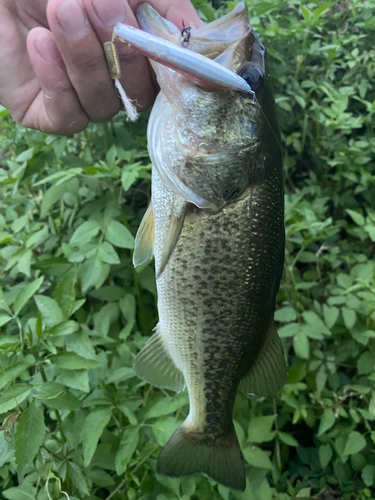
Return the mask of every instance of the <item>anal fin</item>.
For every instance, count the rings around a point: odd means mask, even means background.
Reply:
[[[273,321],[267,331],[265,340],[263,346],[250,370],[247,374],[241,381],[238,388],[243,392],[260,396],[265,396],[274,394],[281,390],[286,381],[287,371],[283,348],[275,327]]]
[[[161,334],[156,326],[156,332],[150,338],[138,354],[135,359],[133,367],[135,372],[138,377],[145,380],[156,387],[173,390],[179,392],[183,390],[185,386],[185,382],[183,374],[176,366],[170,354]]]
[[[133,265],[136,267],[142,264],[151,258],[152,258],[154,250],[154,216],[152,204],[150,204],[142,220],[137,233],[135,240],[135,249],[133,255]]]

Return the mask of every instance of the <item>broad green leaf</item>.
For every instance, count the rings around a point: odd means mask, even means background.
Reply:
[[[82,291],[84,294],[88,290],[95,285],[100,276],[102,272],[103,266],[102,262],[98,256],[99,255],[94,255],[86,260],[83,264],[80,271]]]
[[[70,410],[74,411],[78,410],[81,406],[81,402],[68,390],[61,384],[57,382],[47,382],[36,387],[36,398],[42,401],[48,407],[60,410]]]
[[[112,220],[108,225],[105,235],[106,239],[115,246],[123,248],[132,249],[134,248],[134,237],[126,227],[118,221]]]
[[[98,367],[99,363],[97,360],[89,359],[80,356],[73,352],[60,352],[59,354],[50,356],[49,359],[52,363],[62,368],[69,370],[83,370],[92,369]]]
[[[20,339],[17,337],[9,335],[1,335],[0,338],[0,351],[6,352],[12,350],[14,353],[17,347],[20,343]]]
[[[12,316],[10,316],[6,314],[0,314],[0,327],[3,326],[9,322],[13,319]]]
[[[357,225],[359,226],[363,226],[365,223],[365,219],[362,214],[359,213],[352,210],[346,209],[346,211]]]
[[[339,310],[337,307],[325,305],[324,303],[323,308],[323,312],[324,320],[328,328],[332,328],[335,324],[338,318],[339,314]]]
[[[283,307],[275,312],[275,316],[274,317],[275,321],[282,322],[291,322],[296,320],[297,318],[297,314],[295,310],[291,307]]]
[[[84,495],[89,495],[88,485],[84,475],[79,465],[74,462],[69,461],[67,464],[67,469],[69,476],[72,480],[72,482],[77,489]],[[69,500],[74,500],[71,496]]]
[[[99,233],[100,227],[100,223],[95,220],[89,220],[81,224],[75,231],[72,236],[70,240],[70,245],[78,246],[87,243],[94,237]]]
[[[18,476],[21,478],[23,477],[27,466],[33,461],[43,441],[46,430],[43,413],[34,401],[20,416],[18,420],[15,435],[15,452]]]
[[[76,281],[77,283],[78,270],[76,266],[73,266],[68,272],[67,274],[56,289],[54,294],[59,306],[63,313],[66,318],[71,316],[74,305],[76,296],[75,289]]]
[[[42,295],[36,295],[34,298],[37,306],[42,316],[43,322],[47,327],[52,327],[61,323],[66,319],[56,300],[46,296]]]
[[[251,418],[248,429],[248,441],[255,443],[259,443],[268,441],[272,440],[274,436],[274,432],[271,432],[276,415],[272,415],[270,416],[266,416]]]
[[[121,178],[122,183],[124,191],[128,191],[129,189],[137,179],[138,177],[138,172],[133,170],[127,171],[129,170],[123,170]]]
[[[29,284],[17,295],[14,301],[13,306],[14,314],[17,315],[38,290],[43,282],[44,278],[40,277]]]
[[[123,404],[118,407],[123,414],[128,418],[130,424],[133,425],[137,425],[137,419],[135,415],[130,409],[129,407],[124,404]]]
[[[77,390],[87,393],[90,391],[89,382],[89,378],[87,370],[68,370],[60,368],[58,376],[57,375],[57,380],[61,382],[68,387]]]
[[[112,245],[107,241],[103,241],[98,248],[98,256],[101,261],[113,265],[121,264],[119,263],[121,262],[117,253],[114,249]]]
[[[356,312],[353,310],[346,307],[343,307],[341,310],[346,328],[349,330],[353,327],[356,321]]]
[[[115,383],[124,381],[134,377],[136,377],[136,375],[132,367],[122,367],[113,372],[106,380],[107,383]]]
[[[37,492],[36,488],[35,488],[29,484],[25,484],[25,485],[14,487],[9,488],[2,492],[2,495],[8,500],[36,500],[36,496]]]
[[[324,412],[323,417],[322,415],[319,428],[317,436],[318,435],[319,437],[321,435],[328,430],[334,425],[335,421],[335,416],[334,412],[330,409],[325,409]]]
[[[299,444],[297,440],[291,435],[288,433],[279,431],[278,430],[277,435],[280,440],[281,441],[289,446],[293,446],[295,447],[299,446]]]
[[[359,432],[355,431],[354,431],[349,434],[348,439],[346,443],[344,451],[344,455],[352,455],[357,453],[361,451],[367,445],[366,440]]]
[[[308,338],[304,332],[303,331],[299,331],[295,336],[293,340],[293,342],[294,350],[298,357],[302,358],[303,359],[308,359],[310,351]]]
[[[51,186],[44,194],[42,199],[41,210],[41,217],[44,218],[48,213],[52,206],[60,200],[65,193],[67,189],[68,182],[66,181],[60,184]]]
[[[362,479],[366,486],[370,487],[374,485],[375,483],[375,465],[366,465],[362,471],[361,475]]]
[[[4,430],[0,432],[0,467],[1,467],[5,464],[10,462],[14,460],[14,448],[13,443],[10,442],[9,438],[10,437],[6,435]]]
[[[164,397],[156,401],[146,413],[145,419],[155,418],[173,413],[177,410],[184,406],[188,404],[188,396],[187,392],[183,392],[170,397]]]
[[[25,361],[16,363],[10,366],[0,373],[0,389],[1,389],[20,375],[32,364],[33,364],[30,359],[30,362]]]
[[[333,455],[332,447],[327,443],[328,444],[321,445],[319,448],[319,459],[322,469],[325,469],[330,461]]]
[[[253,466],[259,468],[270,469],[274,468],[272,464],[267,453],[261,449],[256,447],[250,447],[246,446],[242,451],[245,459],[247,463]]]
[[[111,409],[107,409],[96,410],[92,411],[88,416],[83,427],[82,432],[83,451],[84,461],[84,466],[87,467],[90,463],[97,447],[98,442],[103,431],[106,426],[110,420],[111,416]]]
[[[13,385],[7,390],[0,393],[0,414],[5,413],[21,404],[27,397],[31,391],[31,387],[25,384],[17,384]]]
[[[116,457],[115,465],[117,474],[120,475],[124,473],[128,464],[134,453],[137,447],[139,436],[139,427],[135,426],[131,426],[126,429],[121,440],[119,448]]]

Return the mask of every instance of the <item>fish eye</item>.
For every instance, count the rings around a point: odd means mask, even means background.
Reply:
[[[263,74],[260,69],[255,66],[251,65],[247,65],[239,72],[239,76],[241,76],[249,85],[254,92],[256,92],[260,87],[262,83],[263,79]]]

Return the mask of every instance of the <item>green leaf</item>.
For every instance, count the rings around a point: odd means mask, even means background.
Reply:
[[[362,471],[361,475],[363,481],[367,487],[370,487],[374,485],[375,481],[375,465],[366,465]]]
[[[95,220],[90,220],[81,224],[75,231],[72,236],[70,240],[70,245],[78,246],[87,243],[94,237],[99,233],[100,228],[100,224]]]
[[[106,241],[103,241],[98,248],[98,256],[102,262],[105,262],[112,265],[120,264],[120,262],[121,262],[117,253],[114,249],[112,245]]]
[[[113,220],[108,224],[105,235],[106,239],[115,246],[123,248],[132,249],[134,248],[135,241],[133,236],[130,232],[124,225],[117,221]]]
[[[103,266],[102,262],[98,256],[99,255],[94,255],[86,260],[83,264],[80,271],[81,279],[82,292],[85,293],[93,286],[95,285],[100,276],[102,272]]]
[[[243,450],[243,455],[247,463],[254,467],[268,469],[272,469],[273,467],[271,462],[267,453],[261,449],[253,446],[254,447],[245,447]]]
[[[308,359],[309,357],[310,350],[308,337],[306,335],[303,331],[299,331],[295,336],[293,340],[293,344],[294,350],[297,356],[303,359]]]
[[[282,322],[291,322],[296,320],[297,318],[297,314],[295,310],[291,307],[283,307],[283,308],[276,311],[274,317],[275,321]]]
[[[63,313],[66,318],[70,317],[71,314],[74,307],[76,295],[75,290],[75,286],[77,281],[78,271],[77,267],[73,266],[68,272],[66,276],[55,290],[54,294],[57,301]]]
[[[319,459],[322,469],[325,469],[330,461],[333,455],[332,447],[327,443],[328,444],[321,445],[319,448]]]
[[[359,213],[352,210],[346,209],[346,211],[357,225],[360,226],[364,226],[365,224],[365,219],[362,214]]]
[[[26,361],[16,363],[10,366],[0,373],[0,389],[1,389],[20,375],[32,364],[33,364],[33,361],[27,362]]]
[[[15,435],[15,451],[17,470],[19,478],[23,478],[26,468],[34,459],[39,450],[40,446],[42,445],[46,429],[44,422],[44,418],[42,410],[33,402],[20,416],[18,420]]]
[[[82,495],[88,496],[90,494],[88,488],[87,482],[80,468],[76,463],[72,462],[68,462],[67,465],[67,469],[69,476],[72,480],[72,482],[77,489],[82,493]],[[73,500],[73,497],[70,497],[70,500]]]
[[[353,327],[356,321],[356,312],[353,310],[346,307],[343,307],[341,310],[346,328],[349,330]]]
[[[322,417],[317,435],[319,436],[321,435],[328,430],[334,425],[335,421],[335,416],[334,412],[330,409],[325,409]]]
[[[73,389],[81,391],[87,394],[90,390],[89,383],[89,378],[87,370],[68,370],[60,368],[57,380],[61,382],[65,385]]]
[[[155,418],[173,413],[177,410],[184,406],[188,404],[188,396],[187,392],[183,392],[171,397],[164,397],[156,401],[146,413],[145,419]]]
[[[24,485],[10,488],[2,492],[5,498],[9,500],[36,500],[36,496],[37,492],[36,488],[35,488],[29,484]]]
[[[123,188],[125,192],[128,191],[133,184],[138,178],[138,172],[133,170],[127,171],[129,170],[123,170],[121,178]]]
[[[165,418],[158,418],[151,426],[154,435],[157,441],[160,446],[165,446],[169,440],[171,436],[178,426],[179,424],[178,420],[174,417],[167,417]]]
[[[89,359],[80,356],[73,352],[60,352],[59,354],[50,356],[49,359],[52,363],[62,368],[69,370],[84,370],[93,369],[99,366],[99,362],[97,360]]]
[[[137,448],[138,441],[139,437],[139,427],[131,426],[126,429],[121,440],[120,445],[118,451],[116,455],[115,465],[117,474],[120,475],[124,473],[128,464],[134,453]]]
[[[298,442],[293,436],[288,433],[277,431],[277,435],[280,440],[281,441],[289,446],[293,446],[295,447],[299,446],[299,443]]]
[[[324,320],[328,328],[332,328],[335,324],[338,318],[339,314],[339,310],[337,307],[325,305],[324,303],[323,308],[323,314]]]
[[[270,416],[266,416],[251,418],[248,429],[248,441],[255,443],[260,443],[272,440],[275,434],[275,433],[271,431],[276,415],[272,415]]]
[[[343,454],[346,455],[352,455],[357,453],[361,451],[367,445],[366,440],[360,433],[356,431],[352,431],[349,435],[345,447]]]
[[[59,201],[62,197],[67,191],[67,187],[68,181],[62,183],[57,185],[54,185],[47,190],[44,194],[42,199],[41,210],[41,217],[44,218],[49,212],[52,206]]]
[[[0,414],[5,413],[21,404],[27,397],[31,391],[31,387],[25,384],[16,384],[11,386],[8,390],[4,391],[0,394]]]
[[[70,410],[75,411],[81,408],[81,402],[74,396],[61,384],[57,382],[47,382],[36,387],[36,398],[40,400],[46,405],[51,408],[62,410]]]
[[[6,314],[0,314],[0,327],[3,326],[9,322],[13,319],[12,316],[10,316]]]
[[[22,290],[16,297],[14,301],[13,305],[14,315],[18,315],[22,309],[38,290],[42,284],[44,279],[42,276],[29,284],[24,288]]]
[[[66,319],[56,300],[46,296],[42,295],[36,295],[34,298],[37,306],[42,316],[43,322],[47,327],[52,327],[61,323]]]
[[[111,417],[111,409],[107,408],[105,409],[95,410],[90,413],[86,419],[82,431],[83,454],[84,458],[84,466],[87,467],[90,463],[97,447],[98,442],[103,431],[106,426],[109,422]]]

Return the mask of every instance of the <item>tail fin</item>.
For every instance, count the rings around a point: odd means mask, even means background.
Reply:
[[[157,462],[157,472],[169,476],[181,476],[193,474],[197,472],[203,472],[219,483],[227,487],[237,490],[244,491],[246,487],[246,479],[245,470],[242,461],[241,451],[233,425],[226,436],[218,438],[204,434],[189,432],[181,425],[174,433],[159,455]]]

